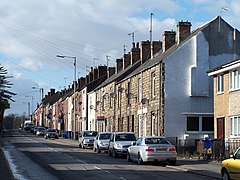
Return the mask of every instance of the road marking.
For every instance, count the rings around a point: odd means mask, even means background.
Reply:
[[[122,177],[120,177],[120,179],[124,180],[128,180],[126,178]]]

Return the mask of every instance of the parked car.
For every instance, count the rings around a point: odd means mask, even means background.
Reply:
[[[59,136],[56,129],[52,129],[50,128],[46,130],[45,133],[44,138],[46,139],[51,138],[58,139],[59,137]]]
[[[87,131],[81,131],[79,134],[79,147],[84,149],[85,148],[89,147],[91,148],[93,147],[94,139],[97,136],[98,132],[96,131],[89,131],[85,130]]]
[[[44,136],[45,134],[46,129],[43,127],[38,127],[36,131],[36,135],[39,136]]]
[[[139,137],[135,143],[134,141],[130,147],[128,147],[127,154],[127,159],[129,162],[132,161],[137,161],[138,164],[141,164],[145,162],[157,162],[162,161],[167,162],[171,165],[175,165],[176,163],[177,155],[175,146],[168,142],[165,137],[155,136],[148,136],[144,137]]]
[[[35,126],[33,130],[33,132],[36,136],[36,132],[38,128],[39,127],[41,126],[39,126]]]
[[[93,150],[96,152],[101,153],[101,151],[105,151],[108,150],[109,142],[110,137],[112,133],[108,132],[99,132],[94,141]]]
[[[234,152],[236,153],[231,154],[229,159],[225,159],[227,160],[222,161],[221,166],[221,171],[222,179],[229,180],[231,179],[238,180],[240,179],[240,147]]]
[[[109,156],[118,157],[118,155],[126,155],[127,153],[127,148],[132,145],[130,144],[134,141],[136,141],[136,138],[134,133],[132,132],[114,132],[113,134],[112,132],[109,143],[108,154]]]
[[[25,122],[24,123],[24,130],[28,131],[29,130],[33,127],[31,126],[33,126],[35,125],[31,122],[27,122],[29,121]]]

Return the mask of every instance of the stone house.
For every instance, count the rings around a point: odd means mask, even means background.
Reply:
[[[137,63],[139,63],[135,70],[128,71],[133,65],[125,68],[123,64],[123,71],[119,72],[100,86],[96,88],[97,102],[102,103],[101,107],[97,108],[98,114],[105,118],[104,121],[106,127],[102,130],[106,130],[113,124],[113,128],[109,128],[109,131],[134,131],[138,136],[147,135],[162,135],[182,139],[188,138],[193,139],[199,139],[207,136],[213,138],[214,131],[213,104],[213,92],[212,79],[208,77],[206,72],[211,69],[232,59],[240,54],[239,33],[219,16],[192,32],[191,31],[191,23],[182,21],[178,23],[177,33],[173,31],[165,31],[163,34],[162,50],[155,53],[152,59],[148,56],[147,60],[143,62],[142,55]],[[115,110],[106,109],[111,101],[108,99],[104,100],[111,92],[111,87],[114,91]]]

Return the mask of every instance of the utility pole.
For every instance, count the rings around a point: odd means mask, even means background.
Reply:
[[[153,52],[153,48],[152,35],[152,18],[154,14],[152,13],[150,13],[150,36],[151,50],[151,59],[153,59],[153,54],[154,56]]]

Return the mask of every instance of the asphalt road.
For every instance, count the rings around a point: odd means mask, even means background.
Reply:
[[[5,137],[3,139],[3,148],[4,152],[7,157],[10,167],[13,172],[15,179],[38,180],[42,179],[46,180],[63,179],[83,179],[98,180],[102,179],[107,180],[134,180],[147,179],[152,180],[156,179],[160,180],[165,179],[171,180],[180,179],[188,180],[211,179],[211,178],[197,174],[182,171],[176,168],[171,168],[162,164],[154,164],[138,165],[135,163],[128,163],[125,158],[113,158],[104,153],[98,154],[89,149],[79,149],[75,141],[59,139],[53,140],[45,139],[41,137],[37,137],[31,133],[20,130],[13,130],[5,133]]]

